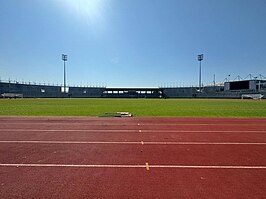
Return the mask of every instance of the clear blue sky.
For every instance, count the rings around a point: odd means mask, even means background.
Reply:
[[[61,59],[61,53],[68,54],[67,69],[67,83],[73,85],[82,84],[107,85],[107,87],[154,87],[168,85],[197,85],[199,65],[197,59],[197,54],[204,53],[204,59],[202,63],[203,73],[203,84],[210,84],[213,80],[213,75],[216,74],[216,81],[222,81],[230,74],[232,79],[238,75],[245,77],[249,74],[257,75],[259,74],[266,75],[266,0],[124,0],[0,0],[0,79],[14,79],[18,80],[57,83],[63,83],[63,63]]]

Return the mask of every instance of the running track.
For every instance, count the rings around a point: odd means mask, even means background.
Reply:
[[[133,118],[62,117],[0,117],[0,198],[117,198],[168,198],[266,198],[266,118],[254,119],[219,118]]]

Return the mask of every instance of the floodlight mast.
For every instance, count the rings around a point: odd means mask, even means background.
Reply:
[[[201,83],[202,85],[201,80],[201,72],[202,74],[201,66],[201,62],[203,59],[203,54],[199,54],[201,55],[198,55],[199,67],[199,90],[201,93]]]
[[[66,93],[66,68],[65,63],[67,60],[67,55],[63,54],[62,55],[62,59],[64,62],[64,93]]]

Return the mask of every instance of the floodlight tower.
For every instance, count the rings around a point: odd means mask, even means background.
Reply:
[[[63,54],[62,55],[62,59],[64,62],[64,93],[66,93],[66,68],[65,63],[67,60],[67,55]]]
[[[201,55],[198,55],[199,67],[199,90],[201,93],[201,72],[202,74],[201,67],[201,62],[203,59],[203,54],[199,54]]]

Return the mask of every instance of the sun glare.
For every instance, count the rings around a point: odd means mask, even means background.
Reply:
[[[74,15],[80,19],[81,18],[87,22],[89,24],[93,24],[102,23],[104,19],[104,13],[106,4],[106,0],[65,0],[65,4]]]

